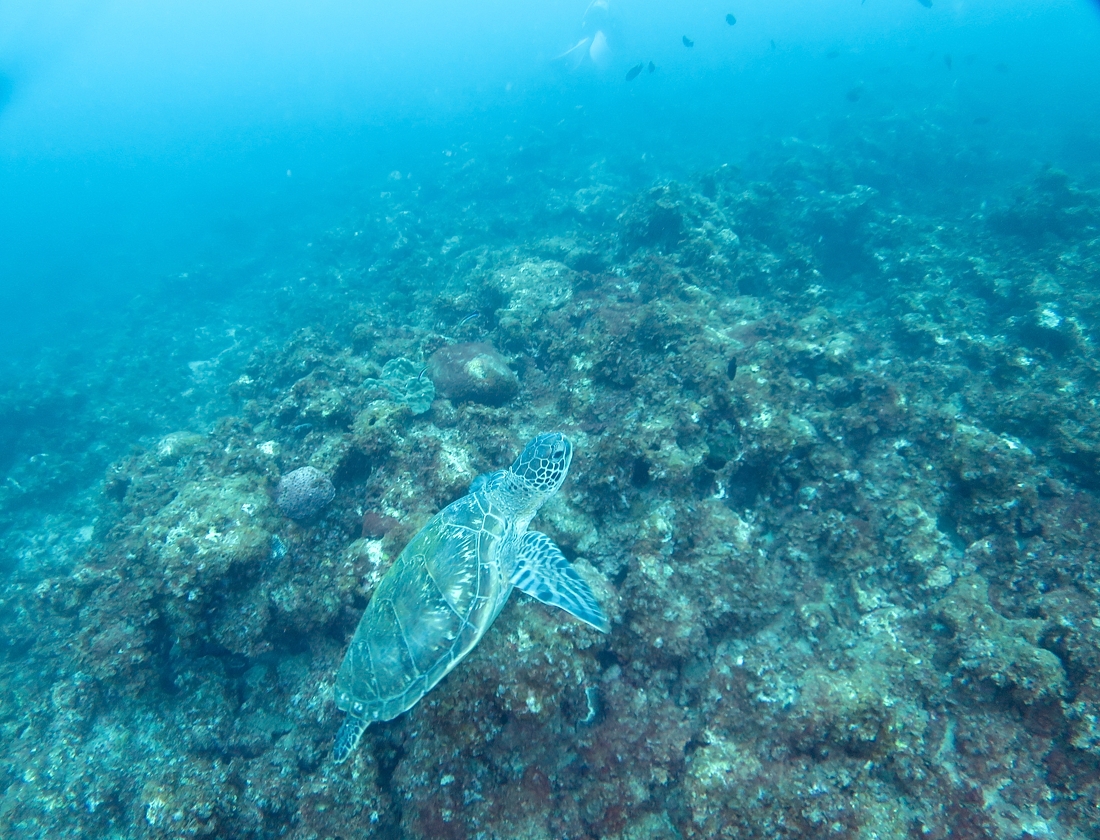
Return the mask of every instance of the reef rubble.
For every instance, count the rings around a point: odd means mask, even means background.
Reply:
[[[331,232],[331,261],[347,270],[327,293],[344,301],[330,329],[302,326],[283,340],[260,341],[221,389],[229,408],[219,420],[145,441],[106,469],[90,539],[48,575],[11,567],[1,592],[0,832],[22,837],[766,838],[1086,838],[1100,833],[1100,410],[1094,398],[1100,325],[1098,194],[1049,171],[991,212],[934,218],[818,159],[790,159],[765,183],[730,167],[632,192],[596,181],[564,196],[539,236],[486,240],[439,225],[386,237],[391,284],[355,282],[350,228]],[[411,712],[367,731],[360,749],[340,768],[328,755],[340,718],[331,699],[335,670],[373,586],[410,536],[482,472],[504,465],[534,432],[565,430],[576,451],[570,479],[539,516],[543,528],[592,583],[613,624],[605,637],[517,593],[475,652]],[[335,494],[309,518],[281,516],[274,497],[279,476],[305,468],[330,476]],[[475,348],[495,364],[490,391],[455,385],[455,348]],[[418,199],[392,194],[393,212]]]

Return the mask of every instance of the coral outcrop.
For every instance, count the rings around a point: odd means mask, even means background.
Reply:
[[[524,161],[549,152],[538,146],[508,152],[524,185],[478,213],[455,213],[456,201],[478,202],[496,170],[458,153],[439,180],[446,198],[390,183],[371,213],[314,240],[308,295],[288,292],[253,351],[193,386],[220,395],[222,419],[174,422],[117,450],[95,492],[36,539],[4,537],[11,556],[0,596],[0,740],[0,832],[22,837],[680,838],[1085,838],[1100,832],[1100,411],[1095,400],[1100,313],[1097,193],[1048,171],[1009,199],[982,197],[956,211],[929,204],[855,153],[788,144],[776,148],[767,179],[721,167],[693,179],[634,188],[597,166],[552,184]],[[603,637],[516,593],[473,654],[407,715],[368,729],[359,750],[340,768],[328,757],[339,720],[331,695],[334,673],[371,591],[409,537],[481,473],[509,460],[534,432],[561,428],[576,445],[570,479],[540,514],[540,525],[593,585],[613,624]],[[5,511],[29,510],[81,470],[13,458]],[[325,473],[333,484],[303,482],[296,502],[276,490],[279,477]]]
[[[503,356],[491,346],[482,342],[474,342],[445,346],[434,352],[427,362],[431,378],[443,396],[454,401],[467,400],[491,406],[504,405],[519,392],[519,381]]]
[[[291,519],[300,520],[308,520],[319,514],[332,500],[335,494],[335,489],[329,477],[313,466],[304,466],[290,472],[281,477],[275,491],[275,501],[280,511]]]

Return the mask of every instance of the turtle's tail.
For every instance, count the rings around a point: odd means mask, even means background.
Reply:
[[[368,725],[367,721],[352,715],[348,714],[336,736],[333,749],[333,759],[335,764],[342,764],[357,746]]]

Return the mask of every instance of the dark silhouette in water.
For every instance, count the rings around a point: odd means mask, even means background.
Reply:
[[[730,26],[734,26],[736,23],[736,17],[731,13],[725,16],[725,22]]]
[[[629,82],[636,78],[642,71],[645,67],[645,63],[643,62],[631,68],[626,75],[626,81]]]
[[[684,46],[690,48],[694,46],[694,41],[690,39],[685,35],[681,38]]]

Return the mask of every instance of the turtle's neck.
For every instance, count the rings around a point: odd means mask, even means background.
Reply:
[[[533,488],[529,483],[509,471],[497,489],[497,493],[503,505],[513,513],[515,519],[517,532],[521,533],[525,531],[533,518],[551,494]]]

